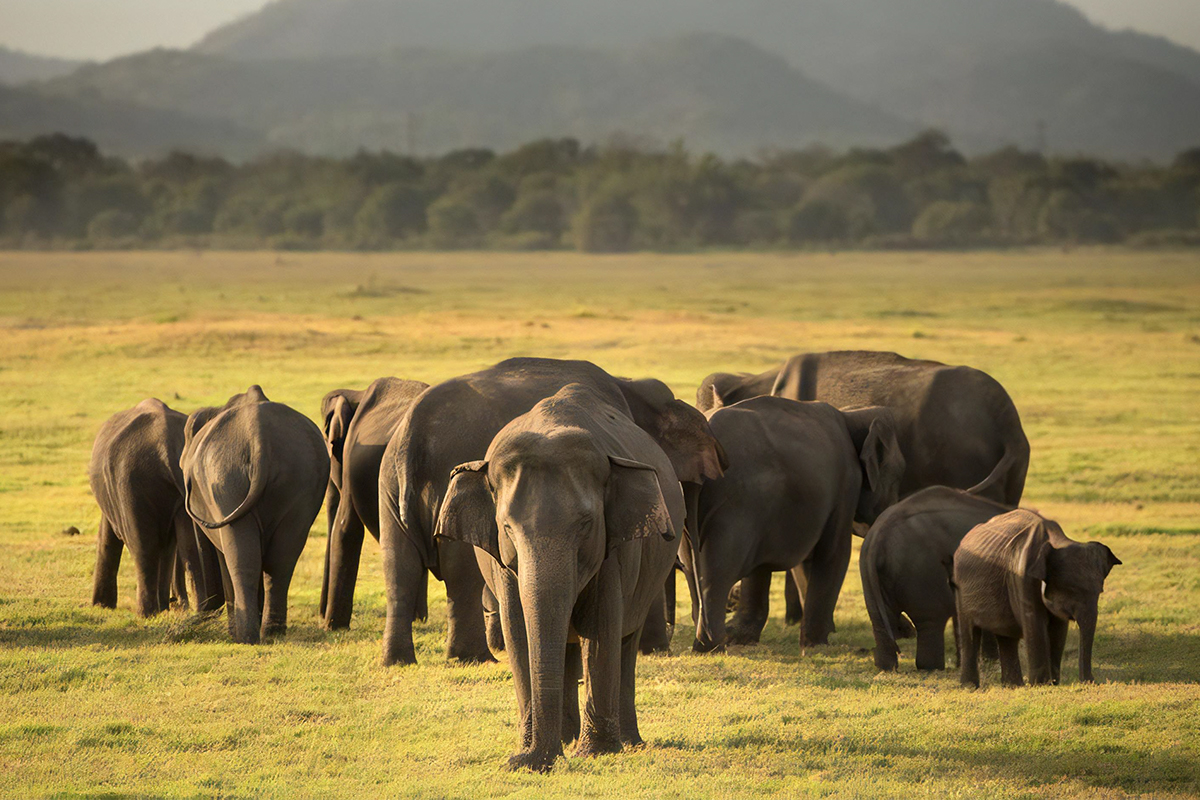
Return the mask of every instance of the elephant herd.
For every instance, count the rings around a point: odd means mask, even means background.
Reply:
[[[617,379],[592,363],[520,357],[436,385],[383,377],[364,390],[335,390],[321,402],[322,430],[294,409],[269,401],[259,386],[186,417],[153,399],[112,417],[97,435],[90,466],[91,487],[102,512],[92,602],[115,607],[117,566],[125,546],[136,563],[138,614],[151,615],[175,602],[211,612],[225,605],[233,641],[249,644],[286,631],[288,586],[323,499],[329,528],[319,613],[326,628],[348,628],[365,532],[380,542],[386,593],[383,663],[414,664],[413,624],[427,615],[427,573],[446,583],[448,657],[483,662],[506,649],[516,689],[520,743],[508,766],[548,771],[569,741],[578,757],[616,751],[640,743],[634,699],[637,654],[667,648],[674,627],[674,569],[682,568],[690,590],[697,653],[758,641],[766,622],[772,572],[788,572],[788,620],[799,621],[802,645],[827,643],[856,534],[867,528],[859,563],[880,669],[897,668],[897,638],[916,633],[918,669],[944,669],[944,624],[953,619],[963,683],[977,686],[979,649],[995,642],[1004,683],[1023,683],[1017,643],[1024,638],[1031,682],[1058,682],[1069,619],[1080,627],[1080,679],[1090,680],[1097,600],[1116,558],[1103,544],[1074,542],[1052,521],[1019,507],[1030,451],[1016,409],[1003,387],[983,372],[876,351],[804,354],[763,375],[714,373],[699,386],[696,407],[678,400],[661,381]],[[582,678],[587,700],[581,715],[577,688]]]

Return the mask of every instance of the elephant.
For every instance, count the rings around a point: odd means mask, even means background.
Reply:
[[[341,499],[341,482],[343,471],[341,452],[344,440],[365,390],[341,388],[328,392],[322,400],[320,411],[322,430],[330,454],[331,466],[324,504],[326,509],[327,527],[327,542],[332,539],[334,522]],[[319,604],[319,615],[324,621],[328,601],[329,581],[329,561],[331,550],[327,543]]]
[[[666,452],[680,481],[695,483],[721,474],[724,458],[703,414],[680,400],[660,381],[618,379],[590,362],[517,357],[478,372],[432,386],[411,403],[389,444],[380,469],[380,537],[388,605],[382,656],[386,665],[416,663],[411,630],[414,611],[426,569],[445,582],[448,602],[447,656],[462,661],[492,661],[483,620],[482,597],[484,582],[471,547],[456,540],[434,541],[434,528],[454,467],[484,458],[489,445],[503,427],[570,383],[579,383],[597,390],[610,404],[622,410]]]
[[[223,407],[197,410],[186,420],[184,449],[181,458],[186,509],[219,552],[231,636],[236,643],[257,644],[261,638],[286,633],[288,587],[312,525],[320,509],[330,472],[330,459],[321,432],[311,420],[286,405],[271,402],[257,385],[234,397]]]
[[[898,669],[897,638],[915,628],[917,643],[915,662],[918,670],[945,670],[945,629],[947,621],[955,618],[955,599],[950,580],[954,554],[964,536],[975,526],[1013,509],[1009,506],[956,489],[941,486],[923,489],[886,510],[871,527],[863,540],[859,560],[864,597],[876,644],[874,657],[877,668],[887,671]],[[954,622],[955,639],[958,644],[958,624]],[[901,615],[907,615],[911,627]]]
[[[379,472],[385,449],[407,408],[429,385],[422,382],[386,377],[375,381],[363,392],[340,391],[327,395],[323,407],[324,433],[330,451],[331,473],[326,497],[329,528],[320,610],[324,626],[330,630],[349,628],[355,587],[365,530],[379,540]],[[425,603],[419,603],[415,618],[425,618]]]
[[[722,478],[705,483],[699,494],[694,552],[681,548],[682,557],[691,559],[693,606],[699,611],[693,650],[708,653],[727,644],[757,642],[767,618],[771,572],[782,570],[805,573],[808,610],[801,627],[802,645],[824,644],[833,630],[833,612],[851,558],[853,521],[872,522],[896,499],[905,466],[890,410],[876,407],[843,412],[826,403],[794,401],[776,397],[758,397],[710,412],[711,429],[728,454],[730,467]],[[738,611],[727,634],[725,617],[727,596],[739,578],[742,582]]]
[[[900,487],[901,498],[936,484],[961,489],[1016,507],[1021,501],[1031,451],[1014,404],[1004,388],[988,374],[974,368],[910,359],[891,352],[861,351],[838,351],[795,355],[780,367],[758,375],[717,373],[706,377],[697,391],[697,407],[704,412],[752,397],[770,395],[801,401],[818,400],[843,408],[882,406],[892,409],[897,425],[897,437],[907,465]],[[795,584],[787,581],[788,623],[798,622],[803,615]]]
[[[116,607],[118,568],[124,546],[132,552],[138,585],[135,609],[140,616],[149,617],[169,607],[172,584],[179,603],[187,606],[187,581],[178,579],[177,564],[191,577],[195,606],[201,612],[217,610],[225,603],[216,552],[204,537],[199,537],[184,508],[183,479],[178,460],[183,449],[186,416],[156,399],[147,399],[130,409],[114,414],[101,428],[94,443],[89,466],[89,483],[101,511],[93,591],[93,604],[111,609]]]
[[[579,641],[587,706],[574,756],[581,757],[621,751],[623,745],[641,745],[635,709],[635,672],[640,631],[675,562],[676,534],[685,522],[684,494],[670,459],[649,435],[636,425],[620,394],[572,383],[506,425],[489,445],[484,459],[456,467],[437,521],[437,537],[473,545],[486,583],[497,597],[517,695],[520,749],[508,762],[509,768],[549,771],[571,733],[563,730],[564,694],[567,682],[568,640]]]
[[[1067,537],[1058,523],[1027,509],[1015,509],[974,527],[965,535],[954,555],[953,575],[960,640],[961,683],[965,686],[979,687],[978,648],[981,631],[994,633],[998,642],[1003,684],[1024,685],[1018,649],[1019,640],[1024,638],[1031,684],[1059,683],[1069,621],[1076,621],[1080,631],[1079,675],[1082,682],[1093,682],[1091,661],[1100,594],[1112,568],[1122,563],[1107,546],[1098,542],[1080,543]]]

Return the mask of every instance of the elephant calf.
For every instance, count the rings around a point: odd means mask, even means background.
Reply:
[[[802,573],[806,592],[801,638],[803,644],[825,644],[833,628],[833,613],[851,556],[853,521],[869,523],[897,499],[904,463],[889,410],[876,407],[843,412],[827,404],[761,396],[711,412],[710,425],[731,463],[723,477],[705,483],[699,494],[694,542],[681,552],[693,580],[693,606],[699,610],[693,650],[706,653],[731,643],[757,642],[766,621],[772,571],[788,570]],[[737,615],[727,633],[725,617],[728,594],[739,578],[742,583]]]
[[[886,510],[868,531],[862,545],[859,562],[865,602],[875,638],[875,665],[882,670],[896,670],[898,665],[896,640],[905,624],[901,614],[906,614],[917,632],[916,666],[918,670],[945,670],[945,626],[955,615],[955,599],[950,580],[954,554],[964,536],[974,527],[1012,509],[1008,506],[960,490],[938,486],[919,491]],[[958,627],[955,621],[956,645],[958,640]]]
[[[995,633],[999,648],[1003,684],[1020,685],[1024,683],[1018,651],[1019,639],[1025,639],[1031,684],[1058,683],[1069,620],[1077,621],[1080,632],[1079,667],[1081,681],[1092,682],[1091,656],[1097,618],[1098,598],[1112,566],[1122,564],[1107,546],[1097,542],[1079,543],[1068,538],[1057,523],[1025,509],[1016,509],[975,527],[965,536],[955,554],[953,572],[961,646],[961,680],[964,685],[979,687],[978,652],[981,631]]]
[[[473,544],[486,582],[499,601],[501,622],[513,672],[519,711],[520,751],[509,760],[509,767],[548,771],[562,751],[565,690],[573,694],[576,675],[565,678],[569,640],[577,639],[582,651],[587,701],[576,757],[620,751],[624,744],[640,744],[634,698],[638,641],[648,613],[674,563],[676,534],[684,528],[685,508],[681,486],[669,456],[633,420],[627,407],[589,387],[572,383],[505,426],[492,441],[485,460],[462,465],[455,470],[437,523],[437,536]]]
[[[321,506],[331,466],[322,433],[312,421],[287,406],[269,401],[257,385],[245,393],[234,397],[222,408],[200,409],[188,418],[185,429],[185,445],[181,460],[186,508],[219,551],[231,634],[236,643],[256,644],[261,637],[286,631],[288,586],[312,524]]]
[[[136,609],[143,618],[167,609],[173,580],[177,598],[187,604],[186,580],[179,581],[175,565],[182,564],[192,579],[197,611],[215,610],[224,602],[216,554],[206,540],[202,541],[184,509],[183,482],[178,460],[183,449],[186,416],[151,398],[113,416],[99,429],[89,464],[89,483],[101,511],[92,603],[114,609],[117,601],[117,574],[123,548],[127,546],[132,553],[138,583]]]

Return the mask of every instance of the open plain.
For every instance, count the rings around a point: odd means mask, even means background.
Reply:
[[[187,252],[0,254],[0,797],[742,797],[1193,797],[1200,792],[1200,257],[1193,253],[1075,252],[578,256],[574,254],[306,254]],[[222,620],[201,622],[173,610],[147,622],[134,617],[131,559],[122,564],[117,611],[89,605],[98,512],[89,494],[86,470],[92,439],[105,418],[151,395],[186,413],[259,383],[269,396],[315,417],[324,392],[391,374],[434,382],[519,354],[592,360],[616,375],[661,377],[685,400],[709,371],[763,371],[796,351],[878,348],[982,368],[1004,383],[1020,410],[1033,450],[1025,503],[1060,521],[1074,539],[1103,539],[1121,559],[1102,596],[1093,685],[1078,684],[1072,628],[1061,687],[1003,689],[991,664],[979,692],[961,689],[955,672],[917,675],[907,639],[898,674],[876,674],[855,560],[839,603],[833,644],[800,653],[797,629],[784,627],[781,576],[762,644],[695,656],[684,590],[671,655],[639,660],[638,706],[647,748],[592,760],[567,759],[549,777],[501,770],[515,743],[515,704],[507,665],[458,666],[444,659],[445,605],[441,585],[431,581],[429,622],[417,624],[417,667],[383,669],[379,647],[384,611],[378,546],[367,538],[352,630],[328,634],[316,622],[326,519],[319,515],[293,582],[288,636],[255,648],[231,644]]]

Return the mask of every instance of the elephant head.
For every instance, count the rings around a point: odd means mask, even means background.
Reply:
[[[870,525],[889,507],[898,501],[900,484],[907,466],[896,435],[896,425],[891,411],[883,407],[874,406],[842,412],[863,468],[863,485],[855,515],[857,521]]]
[[[677,399],[667,386],[658,380],[646,379],[634,381],[620,381],[621,388],[636,424],[650,435],[670,460],[679,482],[701,484],[704,480],[720,478],[729,464],[724,451],[713,435],[705,416],[695,408]]]
[[[342,455],[346,437],[357,409],[362,392],[353,390],[339,389],[328,393],[323,399],[321,408],[322,424],[322,432],[327,443],[333,465],[331,472],[331,480],[340,490]]]
[[[461,465],[454,470],[438,519],[436,536],[471,544],[487,553],[515,579],[528,645],[533,750],[546,768],[561,751],[562,701],[565,651],[573,614],[580,593],[594,580],[610,553],[626,543],[650,537],[672,540],[677,536],[670,508],[682,514],[682,494],[677,480],[660,481],[658,469],[669,468],[660,452],[655,466],[615,454],[603,443],[613,439],[588,429],[588,416],[598,419],[598,426],[656,449],[653,442],[624,415],[591,391],[574,384],[508,425],[493,441],[484,460]],[[590,399],[577,424],[548,424],[547,416],[538,413],[574,390]],[[502,614],[512,620],[513,609],[502,607]]]
[[[1079,663],[1080,681],[1093,681],[1091,661],[1098,611],[1098,600],[1107,577],[1113,567],[1122,563],[1106,545],[1098,542],[1080,543],[1068,538],[1056,521],[1041,519],[1041,524],[1032,529],[1021,553],[1021,569],[1030,591],[1038,591],[1047,610],[1063,621],[1076,621],[1080,632]]]

